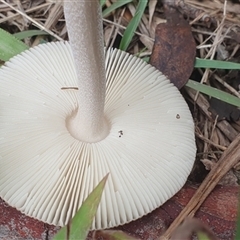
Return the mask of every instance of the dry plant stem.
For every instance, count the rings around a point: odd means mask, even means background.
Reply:
[[[229,146],[231,142],[228,138],[226,138],[223,132],[218,128],[217,127],[216,131],[219,143],[221,146]]]
[[[235,137],[236,137],[238,133],[231,125],[230,123],[229,125],[229,122],[225,120],[224,120],[222,121],[221,121],[217,123],[217,127],[221,130],[230,141],[233,141]]]
[[[239,162],[240,158],[240,147],[239,149],[240,141],[240,134],[235,138],[235,139],[224,152],[221,158],[212,169],[207,176],[195,193],[191,200],[188,203],[179,215],[173,222],[164,234],[160,239],[170,239],[173,232],[183,221],[187,217],[193,217],[196,212],[207,197],[226,173]]]
[[[149,15],[148,28],[151,29],[152,22],[154,14],[154,13],[156,10],[157,2],[159,1],[155,0],[150,0],[149,3]],[[150,34],[151,36],[151,31],[150,30]],[[152,36],[153,37],[154,37],[154,33]]]
[[[50,10],[50,13],[48,17],[45,22],[44,27],[48,29],[53,28],[59,20],[63,15],[62,2],[59,2],[57,1]]]
[[[217,126],[224,134],[230,141],[232,141],[234,140],[238,133],[226,120],[223,120],[219,122],[218,121]],[[211,119],[212,121],[212,116],[208,109],[209,109],[210,106],[209,103],[205,97],[201,94],[199,94],[197,99],[196,102],[196,103],[204,113],[210,121]],[[186,91],[193,100],[194,100],[196,92],[196,91],[190,88],[186,87],[185,89]]]
[[[52,4],[50,3],[45,3],[39,6],[34,7],[29,9],[25,9],[25,13],[27,14],[28,12],[28,14],[38,10],[40,9],[44,9],[46,7],[50,7],[48,6]],[[10,16],[2,17],[4,18],[0,19],[0,23],[6,22],[7,21],[12,20],[16,18],[20,15],[22,14],[20,13],[15,13],[17,14],[11,14]]]
[[[199,94],[199,97],[197,98],[196,103],[201,109],[207,117],[208,119],[212,119],[211,113],[208,110],[210,106],[209,107],[209,103],[205,97],[204,98],[202,94]],[[196,91],[190,88],[186,87],[185,88],[185,89],[188,94],[191,98],[193,100],[194,100],[196,92]]]
[[[220,145],[215,143],[202,135],[202,134],[195,132],[196,136],[205,142],[217,148],[218,148],[218,149],[223,151],[227,149],[226,147]]]
[[[105,22],[109,24],[111,24],[119,28],[120,29],[121,29],[125,30],[126,28],[126,27],[121,25],[121,24],[116,23],[113,21],[107,19],[103,19],[103,22]],[[150,39],[148,40],[154,42],[154,39],[150,37],[147,35],[141,33],[137,31],[135,31],[135,34],[141,37],[145,37],[145,38]]]
[[[165,6],[166,7],[171,8],[169,7],[177,8],[181,13],[186,15],[191,18],[197,19],[203,21],[207,23],[209,23],[212,21],[213,21],[210,15],[209,15],[202,10],[196,8],[188,4],[186,4],[184,0],[164,0],[162,1]]]
[[[211,130],[211,134],[209,139],[212,140],[214,136],[214,132],[216,131],[216,127],[218,120],[218,114],[214,120],[214,123]]]
[[[109,47],[113,47],[114,43],[116,40],[116,38],[119,32],[119,26],[114,26],[113,24],[113,26],[115,29],[114,34],[112,38],[111,43],[109,46]],[[119,18],[117,22],[120,26],[120,24],[121,22],[126,9],[127,8],[123,8],[123,10],[122,10]]]
[[[240,98],[240,93],[237,91],[223,80],[216,74],[213,74],[213,77],[225,87],[233,94],[239,98]]]
[[[20,14],[31,22],[35,25],[40,29],[46,32],[57,39],[57,40],[61,41],[64,40],[49,30],[47,29],[46,28],[24,13],[23,13],[19,10],[15,8],[10,4],[3,0],[0,0],[3,3],[9,7],[14,10],[18,13]]]
[[[213,59],[216,53],[217,49],[217,47],[221,44],[224,39],[222,36],[223,29],[225,18],[225,13],[224,16],[220,24],[215,31],[216,33],[216,37],[214,37],[214,40],[212,46],[205,57],[206,58],[208,58],[210,55],[210,60],[214,60]],[[207,83],[210,73],[210,69],[206,69],[204,73],[200,82],[201,83]],[[197,92],[194,100],[196,101],[199,94],[199,92]],[[225,5],[224,6],[225,8]]]
[[[238,5],[232,1],[204,1],[189,0],[185,0],[186,4],[193,6],[193,7],[206,12],[210,13],[212,17],[213,17],[217,20],[219,20],[222,16],[224,11],[231,13],[226,15],[226,20],[230,22],[230,23],[234,23],[238,22],[239,18],[239,13],[240,9]]]
[[[205,121],[203,129],[203,133],[205,138],[209,139],[209,131],[208,124],[209,126],[209,121]],[[204,142],[204,146],[203,150],[204,152],[208,152],[209,146],[210,145],[206,142]]]

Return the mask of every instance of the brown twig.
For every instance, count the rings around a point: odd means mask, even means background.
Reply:
[[[224,146],[222,146],[220,145],[215,143],[207,138],[200,134],[195,132],[196,136],[207,143],[212,145],[217,148],[224,151],[224,150],[228,149]]]

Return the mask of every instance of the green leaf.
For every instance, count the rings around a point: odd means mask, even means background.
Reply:
[[[141,58],[141,59],[147,63],[149,63],[149,57],[145,57]]]
[[[109,7],[104,10],[102,14],[103,16],[104,17],[105,17],[112,12],[117,9],[123,6],[124,5],[129,3],[133,1],[134,0],[120,0],[120,1],[118,0],[118,1],[114,3]]]
[[[234,96],[230,94],[220,90],[212,87],[210,86],[205,85],[192,80],[189,80],[187,84],[185,86],[189,87],[196,90],[197,91],[201,92],[210,96],[216,98],[220,100],[238,107],[240,107],[240,98]]]
[[[15,37],[21,40],[26,38],[38,35],[48,35],[48,33],[44,31],[40,30],[26,30],[28,31],[24,31],[13,34]]]
[[[67,236],[69,236],[69,240],[71,240],[82,239],[80,240],[86,239],[89,230],[91,226],[92,222],[97,210],[98,206],[100,202],[103,190],[108,177],[108,173],[90,194],[84,202],[74,217],[69,225],[62,228],[55,236],[53,240],[62,240],[66,239]],[[68,231],[69,228],[69,233]]]
[[[206,68],[223,69],[240,69],[240,64],[238,63],[236,63],[224,61],[213,60],[205,59],[196,58],[195,63],[195,68]]]
[[[204,233],[200,231],[196,233],[199,240],[212,240],[207,236],[208,235]]]
[[[0,60],[5,61],[7,61],[14,56],[28,49],[29,47],[25,44],[9,33],[4,30],[0,28]]]
[[[146,7],[148,2],[147,0],[140,0],[136,9],[136,12],[134,16],[131,20],[126,29],[123,35],[122,39],[120,43],[120,47],[119,48],[124,51],[126,51],[130,43],[139,24]]]

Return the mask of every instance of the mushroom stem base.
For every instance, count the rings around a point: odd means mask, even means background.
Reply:
[[[104,139],[109,135],[110,129],[110,125],[108,121],[103,117],[102,121],[100,121],[96,124],[91,121],[82,122],[85,120],[83,119],[79,119],[76,113],[74,115],[67,118],[66,121],[66,126],[71,136],[80,141],[84,142],[93,143],[98,142]]]

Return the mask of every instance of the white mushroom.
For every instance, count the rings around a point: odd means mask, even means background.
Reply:
[[[27,215],[48,223],[63,226],[69,222],[81,205],[83,201],[103,177],[110,172],[100,205],[92,227],[94,229],[108,228],[123,224],[143,216],[157,208],[174,195],[184,184],[192,168],[195,157],[194,125],[188,106],[177,89],[156,69],[137,58],[119,50],[108,49],[105,54],[105,66],[102,36],[102,25],[98,1],[67,1],[64,5],[71,46],[66,42],[62,42],[40,45],[13,58],[0,69],[0,196],[9,204]]]

